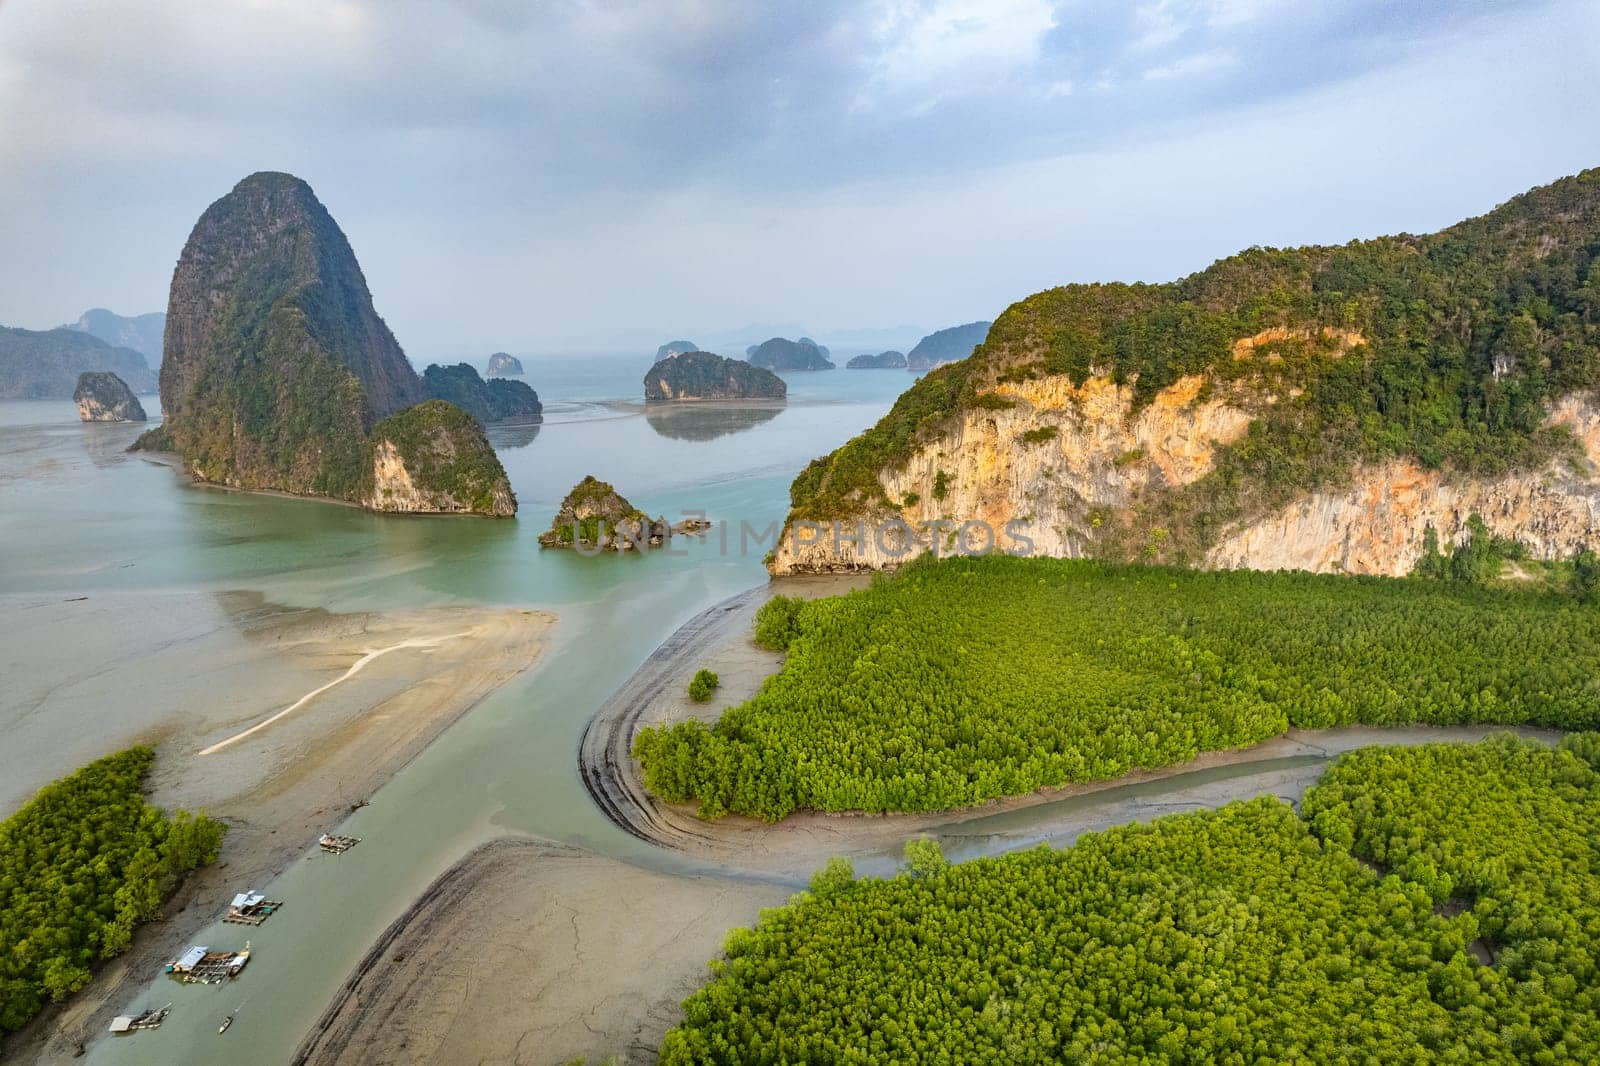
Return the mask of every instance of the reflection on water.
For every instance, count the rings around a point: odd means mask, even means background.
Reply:
[[[745,431],[773,420],[783,413],[784,408],[777,405],[752,406],[716,404],[685,404],[647,408],[645,416],[650,427],[663,437],[678,440],[702,442]]]
[[[491,445],[497,452],[525,447],[533,442],[540,432],[541,425],[537,423],[523,424],[496,424],[486,428],[486,435]]]

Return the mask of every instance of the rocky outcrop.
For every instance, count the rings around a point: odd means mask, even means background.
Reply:
[[[983,342],[992,324],[988,321],[980,321],[942,329],[922,338],[907,355],[907,367],[912,370],[928,370],[943,364],[964,359],[971,355],[974,348]]]
[[[916,450],[906,465],[879,472],[880,481],[899,508],[876,507],[843,523],[791,521],[769,565],[773,574],[891,569],[936,548],[942,553],[991,550],[1060,557],[1093,555],[1101,526],[1151,493],[1194,483],[1211,471],[1216,448],[1239,439],[1251,426],[1253,407],[1271,398],[1205,387],[1204,379],[1193,375],[1164,390],[1148,405],[1134,412],[1131,387],[1092,377],[1081,386],[1056,377],[996,388],[1016,406],[970,410],[952,427]],[[1569,429],[1585,451],[1579,462],[1565,456],[1540,470],[1484,479],[1453,477],[1408,460],[1356,469],[1348,489],[1311,493],[1286,507],[1226,529],[1203,561],[1210,567],[1403,575],[1414,567],[1430,524],[1446,546],[1463,539],[1469,516],[1479,514],[1493,534],[1518,540],[1536,559],[1561,559],[1600,543],[1600,404],[1588,395],[1573,395],[1554,406],[1549,423]]]
[[[1539,470],[1486,479],[1451,478],[1407,459],[1358,469],[1348,490],[1316,492],[1274,513],[1229,531],[1208,553],[1207,564],[1218,568],[1288,569],[1397,576],[1409,573],[1422,553],[1425,532],[1430,525],[1446,548],[1465,539],[1469,517],[1479,515],[1491,533],[1519,541],[1535,559],[1563,559],[1600,543],[1600,405],[1586,394],[1567,396],[1553,408],[1550,423],[1570,430],[1584,451],[1580,462],[1564,457]]]
[[[505,472],[477,421],[463,410],[441,400],[430,400],[403,410],[375,425],[368,443],[360,504],[370,510],[388,513],[427,514],[473,514],[506,518],[516,514],[516,501]]]
[[[130,349],[114,347],[91,334],[68,328],[39,331],[0,327],[0,399],[68,399],[72,397],[81,373],[103,371],[114,373],[138,394],[154,392],[156,379],[141,354]]]
[[[689,520],[673,525],[661,517],[653,519],[622,496],[610,484],[588,475],[565,497],[550,529],[538,538],[542,548],[573,548],[585,552],[646,550],[662,546],[673,534],[699,534],[710,526],[704,520]]]
[[[851,358],[846,365],[846,369],[905,369],[908,365],[906,354],[898,351],[891,350],[875,354],[862,354]]]
[[[73,397],[83,422],[143,422],[147,420],[146,413],[137,398],[121,378],[110,372],[86,372],[80,375]]]
[[[708,352],[695,351],[671,356],[655,364],[645,376],[643,381],[645,401],[652,404],[679,401],[730,400],[782,400],[786,398],[787,386],[774,372],[743,361],[725,358]]]
[[[750,365],[775,371],[818,371],[835,369],[834,364],[828,359],[826,350],[807,338],[794,341],[775,337],[749,349],[748,353]]]
[[[966,523],[966,547],[1053,556],[1073,557],[1087,554],[1102,514],[1127,505],[1143,489],[1188,485],[1210,471],[1215,448],[1240,437],[1250,424],[1249,396],[1211,389],[1202,399],[1203,379],[1193,375],[1162,391],[1151,403],[1135,411],[1133,386],[1093,377],[1079,387],[1063,376],[998,386],[991,404],[964,412],[960,419],[913,452],[907,463],[878,473],[885,492],[899,507],[874,507],[857,519],[839,525],[790,523],[770,566],[774,574],[892,568],[936,546],[946,553],[956,547]]]
[[[534,424],[542,422],[542,406],[535,391],[523,382],[492,378],[485,381],[470,364],[462,363],[452,366],[429,365],[423,375],[424,388],[430,398],[444,400],[465,410],[485,426],[500,423]]]
[[[510,376],[524,376],[524,367],[517,358],[505,352],[498,352],[490,355],[486,368],[486,376],[492,378]]]
[[[141,353],[151,367],[159,369],[162,359],[166,314],[159,311],[135,316],[122,316],[103,308],[95,308],[87,311],[74,323],[64,327],[89,333],[112,346],[130,349]]]
[[[141,440],[141,446],[170,448],[197,479],[245,489],[265,489],[360,502],[381,511],[512,513],[515,504],[498,463],[471,416],[454,408],[459,420],[429,403],[377,435],[385,420],[425,399],[424,386],[375,309],[363,275],[345,236],[306,183],[286,173],[258,173],[247,178],[205,211],[191,233],[173,275],[160,383],[165,425]]]
[[[342,232],[306,183],[288,174],[262,173],[250,176],[206,210],[192,231],[174,272],[169,301],[165,355],[160,376],[162,403],[171,444],[197,478],[238,487],[352,499],[358,489],[368,429],[378,420],[425,397],[419,379],[375,309],[355,256]]]
[[[700,350],[698,345],[693,342],[685,340],[675,340],[659,346],[656,353],[654,361],[658,362],[679,355]]]

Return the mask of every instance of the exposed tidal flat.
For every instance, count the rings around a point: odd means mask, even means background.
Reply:
[[[584,792],[572,757],[585,720],[655,645],[703,607],[765,580],[759,551],[724,553],[715,539],[690,540],[644,558],[598,559],[538,550],[535,536],[571,484],[590,471],[613,479],[650,512],[677,516],[688,508],[759,527],[782,520],[789,480],[802,464],[875,421],[906,381],[864,385],[832,374],[796,385],[790,409],[766,419],[708,410],[687,439],[660,432],[632,405],[643,368],[630,358],[532,360],[528,375],[550,402],[538,432],[494,434],[525,519],[510,523],[378,517],[346,506],[196,487],[167,466],[124,452],[136,428],[80,425],[71,403],[0,403],[0,600],[8,690],[0,703],[6,812],[40,784],[100,754],[142,738],[157,744],[156,802],[179,803],[179,786],[210,802],[213,770],[183,772],[198,751],[251,726],[343,674],[365,653],[416,637],[460,632],[462,616],[560,618],[526,645],[529,667],[475,700],[470,712],[390,778],[390,762],[369,789],[346,765],[305,774],[304,796],[328,796],[290,829],[261,832],[289,857],[283,874],[264,885],[244,857],[262,807],[289,802],[263,793],[255,818],[239,817],[203,899],[185,889],[135,945],[162,959],[190,943],[238,946],[246,937],[216,922],[228,893],[256,887],[286,901],[284,914],[249,933],[254,953],[248,973],[226,989],[172,985],[133,952],[111,963],[65,1012],[51,1011],[5,1046],[7,1060],[55,1062],[86,1044],[88,1057],[132,1061],[211,1060],[224,1049],[231,1062],[285,1062],[371,944],[441,872],[481,843],[505,834],[532,836],[649,864],[656,854],[606,821]],[[273,726],[210,757],[266,777],[244,790],[271,789],[270,760],[249,759],[253,745],[280,749],[292,764],[323,722],[348,722],[436,674],[434,663],[453,653],[447,642],[388,653]],[[167,1024],[136,1039],[105,1036],[110,1016],[147,1002],[175,1004]],[[315,853],[316,834],[341,825],[364,843],[337,859]],[[215,1027],[242,1000],[246,1002],[221,1046]],[[321,627],[329,642],[318,648],[301,626]],[[403,619],[433,626],[404,632],[389,623]],[[293,637],[261,641],[280,622]]]

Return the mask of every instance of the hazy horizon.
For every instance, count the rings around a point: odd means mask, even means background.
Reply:
[[[248,172],[283,169],[307,179],[350,238],[383,315],[414,360],[480,360],[490,352],[644,352],[677,337],[722,347],[766,323],[841,348],[903,347],[930,330],[993,316],[1024,295],[1073,280],[1172,280],[1250,245],[1294,245],[1436,229],[1600,160],[1600,131],[1589,115],[1600,10],[1572,2],[1395,6],[1361,0],[1291,8],[1241,1],[1147,3],[1116,11],[1038,0],[812,5],[775,15],[724,3],[523,7],[475,0],[440,5],[223,1],[195,10],[167,1],[130,9],[6,0],[0,3],[0,136],[9,147],[0,222],[18,249],[0,272],[0,324],[49,329],[98,306],[129,315],[164,309],[173,264],[198,215]]]

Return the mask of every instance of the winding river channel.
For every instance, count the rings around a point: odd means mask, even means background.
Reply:
[[[363,844],[337,859],[307,850],[270,884],[252,886],[288,903],[282,917],[250,932],[252,959],[246,974],[225,989],[176,985],[154,972],[137,1004],[176,1004],[165,1026],[135,1039],[88,1038],[89,1062],[218,1062],[217,1016],[238,1006],[225,1054],[230,1064],[285,1063],[366,951],[436,877],[480,843],[511,833],[562,843],[672,876],[723,874],[797,887],[830,854],[852,854],[861,873],[891,870],[905,838],[928,831],[957,859],[1073,839],[1083,831],[1265,793],[1295,800],[1333,754],[1362,744],[1482,735],[1483,731],[1359,730],[1295,736],[1158,775],[939,818],[847,819],[801,816],[773,829],[730,820],[707,828],[629,791],[625,774],[595,771],[624,746],[630,715],[681,670],[685,654],[651,654],[671,639],[692,657],[747,625],[765,584],[761,545],[739,550],[739,523],[759,529],[782,518],[792,477],[803,464],[875,422],[912,378],[899,370],[790,376],[791,404],[781,412],[710,411],[666,418],[633,405],[647,358],[528,360],[530,379],[548,407],[543,427],[494,433],[522,507],[516,522],[379,518],[347,507],[189,487],[164,466],[123,454],[135,427],[78,425],[71,403],[0,403],[0,602],[8,676],[58,660],[60,631],[29,624],[29,610],[74,601],[109,605],[72,628],[76,659],[108,662],[111,682],[75,684],[78,696],[43,684],[8,693],[0,704],[5,814],[30,790],[104,752],[142,738],[168,701],[204,694],[204,664],[187,660],[168,614],[176,603],[217,618],[220,598],[246,591],[288,608],[365,611],[472,605],[541,608],[559,619],[537,664],[487,697],[342,822]],[[593,472],[653,514],[701,510],[734,530],[726,549],[716,532],[671,554],[598,559],[538,550],[535,540],[572,483]],[[137,679],[139,664],[172,663],[169,676],[116,688],[117,669]],[[202,931],[194,943],[236,943],[238,930],[217,924]]]

